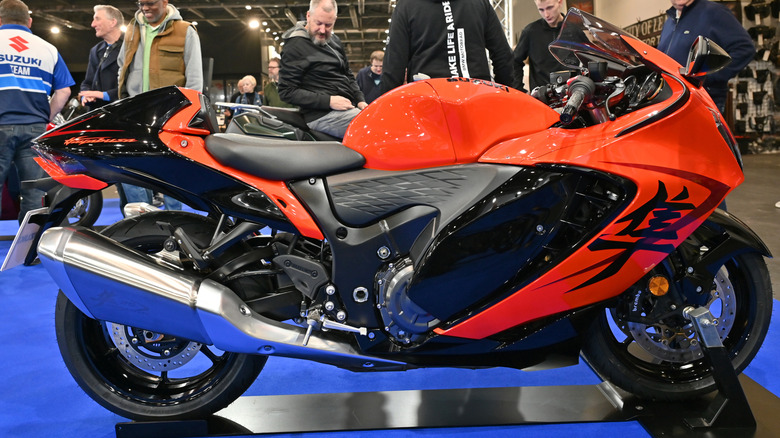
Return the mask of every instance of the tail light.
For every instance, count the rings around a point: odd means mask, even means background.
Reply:
[[[33,146],[33,148],[36,153],[48,164],[59,169],[65,175],[81,174],[86,172],[87,170],[85,166],[75,159],[66,155],[50,149],[46,149],[37,145]],[[49,166],[44,166],[45,168]]]

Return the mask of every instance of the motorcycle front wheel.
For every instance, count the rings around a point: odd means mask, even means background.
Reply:
[[[264,367],[267,357],[226,352],[196,342],[138,328],[87,318],[61,291],[58,296],[55,316],[57,340],[65,364],[80,387],[93,399],[107,409],[123,417],[144,421],[203,418],[225,407],[243,394]],[[182,228],[200,245],[207,244],[216,226],[213,221],[195,214],[163,211],[125,219],[105,229],[103,234],[140,251],[150,253],[161,251],[170,231],[164,224]]]
[[[583,356],[600,377],[641,398],[662,401],[682,401],[700,396],[717,389],[708,362],[704,357],[691,323],[678,326],[633,323],[621,320],[614,308],[604,310],[591,325],[583,342]],[[762,256],[753,252],[733,256],[718,271],[706,306],[717,321],[719,335],[737,373],[741,372],[756,355],[765,337],[771,317],[773,300],[768,270]]]

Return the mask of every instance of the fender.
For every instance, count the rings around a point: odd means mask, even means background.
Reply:
[[[54,226],[60,225],[66,218],[69,212],[78,201],[83,198],[96,191],[96,190],[84,188],[75,188],[60,184],[55,178],[50,177],[46,177],[32,181],[23,181],[22,185],[26,187],[35,188],[45,192],[44,203],[48,209],[44,214],[34,215],[30,218],[30,222],[41,226],[33,238],[33,243],[25,257],[24,265],[28,266],[32,264],[38,255],[37,246],[43,232]]]
[[[765,257],[772,258],[771,252],[767,246],[762,240],[751,228],[738,218],[725,211],[720,209],[716,209],[699,229],[693,233],[693,237],[699,237],[698,235],[703,228],[714,225],[721,228],[724,233],[729,235],[730,239],[734,240],[746,247],[754,249]]]
[[[686,271],[683,280],[683,286],[686,294],[693,303],[702,298],[698,291],[707,290],[711,287],[718,270],[726,261],[738,254],[755,251],[766,257],[772,257],[769,249],[756,233],[740,220],[727,212],[717,208],[704,223],[681,244],[678,250],[685,264],[682,268]]]

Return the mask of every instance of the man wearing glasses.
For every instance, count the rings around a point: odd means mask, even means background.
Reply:
[[[192,24],[183,20],[178,10],[166,0],[143,0],[137,2],[139,9],[129,24],[118,56],[119,74],[119,97],[123,98],[161,87],[174,85],[203,91],[203,71],[200,42],[197,32]],[[126,202],[153,202],[153,193],[147,189],[126,184],[121,184]],[[165,195],[165,209],[181,209],[181,203]]]
[[[290,108],[295,108],[295,106],[285,102],[279,97],[278,86],[280,68],[281,60],[277,57],[269,59],[268,68],[268,73],[269,79],[264,88],[263,92],[267,106]]]
[[[384,51],[379,50],[371,53],[370,58],[370,64],[359,71],[356,77],[357,83],[364,95],[366,103],[370,103],[381,95],[380,90],[380,83],[383,66]]]

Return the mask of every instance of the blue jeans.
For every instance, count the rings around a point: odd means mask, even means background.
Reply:
[[[42,123],[24,125],[0,125],[0,194],[4,183],[8,177],[11,164],[15,165],[20,181],[35,180],[46,176],[45,171],[33,160],[37,155],[31,148],[33,139],[45,132],[46,125]],[[43,191],[36,189],[28,189],[22,188],[20,192],[21,196],[19,220],[23,218],[27,211],[40,208],[42,204]]]
[[[143,187],[122,183],[121,185],[124,192],[125,198],[127,203],[136,202],[145,202],[151,205],[153,202],[153,192],[150,190]],[[182,203],[174,198],[164,195],[164,205],[166,210],[182,210]]]
[[[325,133],[338,138],[343,138],[350,123],[360,112],[358,108],[353,108],[345,111],[338,111],[334,110],[319,118],[310,122],[307,124],[311,129]]]

